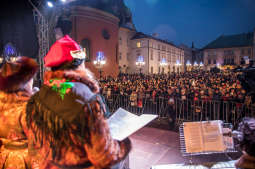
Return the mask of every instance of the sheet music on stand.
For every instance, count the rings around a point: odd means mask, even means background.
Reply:
[[[234,148],[233,138],[230,136],[224,136],[223,133],[226,134],[231,132],[232,131],[231,126],[225,123],[222,123],[222,121],[214,120],[216,121],[212,121],[190,122],[184,122],[184,123],[180,125],[179,129],[180,137],[180,146],[181,152],[184,157],[192,156],[210,154],[225,153],[233,153],[238,151]],[[218,143],[218,144],[214,146],[214,143]],[[185,138],[185,136],[190,137],[190,138]],[[218,124],[220,124],[218,128],[217,129]],[[216,150],[214,151],[209,151],[211,150]],[[186,139],[186,143],[185,144],[185,139]]]

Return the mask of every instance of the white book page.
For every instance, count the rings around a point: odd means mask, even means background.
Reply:
[[[121,108],[120,108],[107,120],[110,130],[111,136],[115,139],[121,141],[123,140],[138,130],[143,127],[151,121],[157,117],[157,115],[144,115],[138,116],[131,113]]]
[[[202,131],[203,135],[204,151],[222,151],[226,150],[226,146],[224,144],[222,128],[221,124],[222,122],[218,120],[214,120],[216,121],[208,121],[202,122]]]
[[[201,127],[201,123],[199,122],[185,122],[183,123],[184,127],[184,135],[186,150],[187,153],[191,153],[202,152],[203,150],[203,141]]]

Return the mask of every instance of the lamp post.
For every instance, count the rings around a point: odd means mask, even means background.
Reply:
[[[2,63],[3,62],[7,61],[14,62],[17,60],[18,54],[16,49],[11,43],[7,43],[4,47],[3,56],[4,57],[0,59]]]
[[[178,59],[176,62],[176,64],[178,71],[178,75],[180,72],[180,66],[182,65]]]
[[[202,63],[204,62],[200,62],[199,67],[201,69],[203,69],[204,64]]]
[[[162,73],[164,73],[164,69],[168,64],[166,60],[166,58],[162,58],[161,63],[160,61],[160,65],[163,69]]]
[[[105,57],[103,52],[99,51],[100,52],[97,52],[96,60],[93,61],[95,62],[93,62],[95,66],[99,69],[100,76],[100,80],[101,80],[102,74],[102,69],[103,65],[105,65],[106,64]]]
[[[142,67],[142,66],[146,65],[145,64],[143,56],[138,56],[136,63],[136,65],[139,69],[141,75]]]
[[[188,60],[186,64],[186,66],[188,70],[189,72],[190,70],[192,65],[191,64],[189,60]]]
[[[195,70],[197,69],[198,65],[196,61],[195,61],[193,65]]]

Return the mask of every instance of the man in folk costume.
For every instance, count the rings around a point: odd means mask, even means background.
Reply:
[[[38,67],[36,61],[30,58],[26,57],[20,57],[14,62],[10,62],[8,61],[4,63],[0,71],[0,125],[0,169],[27,169],[32,167],[32,163],[29,159],[28,152],[28,136],[29,136],[26,123],[26,106],[27,102],[32,94],[33,78],[37,71]]]
[[[39,166],[40,169],[59,169],[63,168],[68,169],[77,169],[81,168],[98,169],[108,168],[124,159],[128,154],[131,148],[131,143],[128,138],[120,142],[115,140],[111,137],[106,119],[104,118],[105,106],[100,96],[98,95],[99,89],[97,82],[89,71],[85,67],[84,62],[85,56],[85,52],[81,50],[78,44],[67,35],[55,42],[44,59],[46,67],[50,67],[51,71],[45,72],[44,83],[41,88],[30,100],[27,106],[27,119],[28,127],[33,133],[34,143],[34,147],[42,156]]]

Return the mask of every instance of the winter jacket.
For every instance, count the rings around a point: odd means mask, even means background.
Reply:
[[[27,108],[27,121],[29,130],[33,133],[33,139],[34,145],[32,149],[36,150],[42,157],[38,167],[41,169],[69,169],[73,168],[78,169],[104,169],[108,168],[124,159],[131,149],[131,144],[129,139],[122,141],[115,140],[111,137],[108,125],[104,115],[106,111],[105,105],[98,92],[98,87],[96,83],[87,72],[73,71],[61,71],[51,72],[45,72],[44,84],[38,92],[29,100]]]

